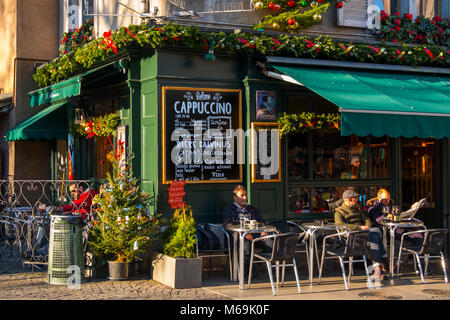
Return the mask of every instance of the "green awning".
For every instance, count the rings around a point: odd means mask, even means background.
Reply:
[[[271,64],[276,69],[338,106],[341,112],[341,135],[345,136],[353,134],[360,136],[372,135],[377,136],[387,135],[391,137],[418,137],[423,138],[432,137],[437,138],[450,137],[450,78],[443,76],[429,76],[407,73],[393,73],[338,69],[312,68],[300,66],[291,66]]]
[[[6,132],[5,141],[23,140],[31,140],[29,139],[38,140],[67,139],[68,130],[67,119],[67,101],[61,101],[63,102],[56,103],[48,107]]]
[[[119,60],[107,63],[96,68],[86,71],[83,73],[65,80],[63,80],[57,83],[28,93],[30,97],[30,106],[32,107],[47,103],[52,103],[74,96],[80,95],[81,91],[81,84],[88,76],[95,77],[100,70],[105,71],[109,66],[113,73],[114,72],[125,71],[128,67],[129,61],[127,57]]]
[[[81,88],[81,76],[76,76],[78,77],[71,78],[50,86],[30,92],[29,94],[30,98],[30,103],[31,107],[37,106],[46,103],[52,103],[72,96],[76,96],[80,94]]]

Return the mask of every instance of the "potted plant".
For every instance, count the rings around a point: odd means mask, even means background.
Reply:
[[[118,162],[113,161],[113,174],[107,174],[108,183],[92,201],[99,206],[95,209],[96,215],[89,239],[89,245],[93,252],[109,262],[109,279],[114,280],[127,279],[132,273],[132,263],[137,254],[145,251],[157,237],[158,217],[149,213],[148,209],[153,202],[153,198],[140,190],[137,179],[133,177],[131,170],[127,164],[129,159],[119,167]]]
[[[196,258],[196,223],[193,217],[191,207],[183,205],[175,211],[167,229],[162,233],[161,238],[163,246],[163,254],[158,254],[153,262],[153,280],[160,282],[173,288],[190,288],[201,287],[202,281],[202,258]]]

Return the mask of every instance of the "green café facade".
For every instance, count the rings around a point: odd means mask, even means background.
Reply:
[[[117,54],[88,71],[48,87],[30,92],[31,106],[47,104],[47,108],[7,133],[7,140],[32,139],[52,139],[56,140],[54,154],[67,152],[67,135],[71,124],[82,114],[89,117],[118,112],[121,120],[121,129],[127,149],[134,154],[132,165],[135,175],[140,178],[144,190],[156,195],[156,210],[167,215],[172,211],[168,203],[170,181],[187,180],[185,201],[192,206],[197,222],[222,222],[222,209],[232,201],[232,190],[237,183],[248,187],[249,202],[258,207],[266,219],[282,219],[303,220],[332,217],[328,209],[329,203],[339,198],[345,189],[352,188],[361,194],[362,204],[375,195],[379,188],[387,188],[395,202],[405,209],[425,196],[431,204],[422,210],[419,217],[430,227],[448,227],[450,208],[449,194],[450,190],[450,77],[448,69],[420,68],[293,58],[216,55],[216,60],[206,60],[203,52],[184,49],[163,48],[159,49],[123,49]],[[112,144],[99,136],[92,139],[80,139],[72,147],[75,179],[104,178],[108,167],[107,156]],[[280,135],[279,117],[305,113],[314,114],[338,114],[341,121],[333,131],[307,130],[308,120],[303,121],[303,129]],[[184,148],[209,148],[225,146],[223,158],[239,149],[242,157],[231,162],[207,163],[180,151]],[[207,129],[214,129],[225,137],[239,129],[243,132],[243,139],[235,139],[231,146],[216,139]],[[269,164],[260,162],[265,153],[280,168],[276,172],[264,170]],[[176,164],[184,157],[190,157],[191,163]],[[259,143],[265,139],[267,150],[260,151]],[[258,134],[262,129],[268,129],[266,137]],[[55,168],[53,178],[62,178]]]

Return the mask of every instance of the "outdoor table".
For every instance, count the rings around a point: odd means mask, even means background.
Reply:
[[[309,280],[311,285],[313,281],[313,273],[314,267],[313,269],[314,257],[314,249],[316,246],[316,234],[318,230],[334,230],[338,232],[337,228],[334,223],[326,223],[323,221],[318,222],[317,220],[312,222],[304,223],[301,225],[307,228],[307,238],[309,254],[309,261],[308,266]]]
[[[393,280],[394,271],[394,267],[395,239],[395,232],[397,228],[420,227],[426,229],[426,228],[422,221],[415,219],[410,219],[410,218],[395,222],[390,220],[391,219],[384,218],[383,223],[383,245],[387,250],[387,229],[389,229],[390,234],[389,255],[389,275],[391,280]]]
[[[234,243],[233,250],[233,281],[237,280],[236,276],[237,272],[237,265],[239,265],[239,289],[243,290],[244,288],[244,240],[246,235],[250,233],[256,233],[267,232],[265,233],[273,232],[277,232],[276,227],[269,225],[262,225],[258,224],[258,228],[251,228],[245,227],[243,228],[239,225],[233,225],[228,228],[228,230],[233,232]],[[237,257],[237,240],[238,236],[240,241],[239,250],[239,263]]]

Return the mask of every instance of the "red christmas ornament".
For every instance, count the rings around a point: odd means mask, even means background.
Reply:
[[[324,0],[315,0],[319,3],[324,3],[326,1]]]
[[[274,10],[275,4],[271,2],[268,4],[268,8],[272,10]]]
[[[296,6],[296,2],[292,0],[291,0],[287,2],[288,7],[295,7]]]
[[[274,6],[273,10],[276,12],[277,12],[281,9],[281,5],[279,4],[274,4]]]
[[[336,4],[336,8],[339,9],[343,7],[343,3],[341,2],[337,2]]]
[[[293,25],[297,22],[295,20],[291,18],[291,19],[288,20],[288,24],[291,25]]]

